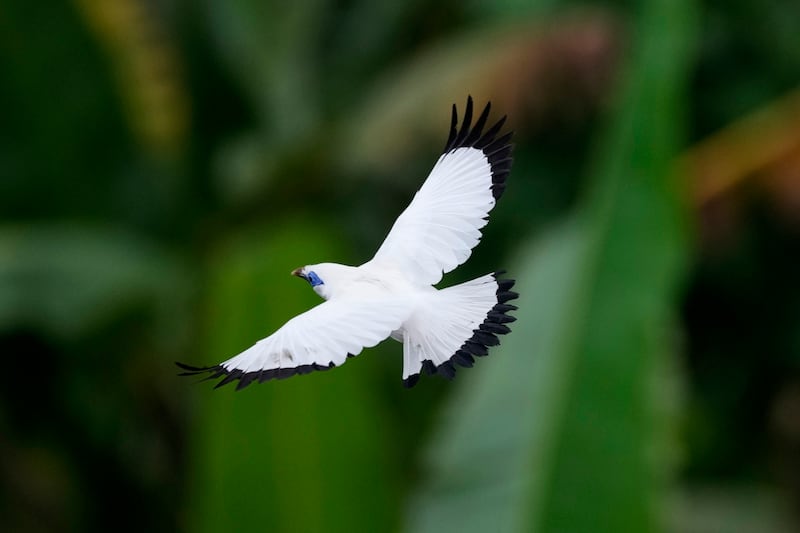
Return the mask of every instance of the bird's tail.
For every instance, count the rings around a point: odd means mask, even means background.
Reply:
[[[455,377],[455,364],[470,368],[474,363],[474,356],[486,356],[489,347],[499,344],[498,335],[510,332],[507,324],[516,320],[508,312],[517,309],[507,301],[517,298],[517,293],[511,291],[515,281],[497,279],[502,272],[498,272],[431,293],[429,299],[405,325],[403,340],[404,367],[403,372],[404,386],[409,387],[415,385],[423,368],[429,374],[439,374],[449,379]]]

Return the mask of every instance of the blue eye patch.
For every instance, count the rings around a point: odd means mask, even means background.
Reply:
[[[324,284],[324,283],[315,272],[312,271],[308,273],[306,277],[308,281],[311,285],[313,287]]]

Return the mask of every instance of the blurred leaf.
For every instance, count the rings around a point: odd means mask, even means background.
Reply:
[[[543,19],[523,18],[512,23],[498,23],[475,30],[459,33],[413,57],[410,61],[391,71],[377,86],[345,128],[337,162],[347,170],[386,171],[403,166],[413,153],[425,148],[439,150],[438,144],[431,147],[431,139],[445,138],[449,109],[455,102],[462,112],[467,95],[471,94],[479,104],[490,99],[496,109],[510,115],[512,128],[529,123],[527,127],[535,127],[536,119],[549,112],[558,101],[569,101],[569,111],[596,107],[606,95],[607,84],[616,59],[619,28],[615,18],[605,11],[595,9],[576,13],[553,15]],[[534,120],[525,120],[527,114],[534,115]]]
[[[103,216],[114,212],[112,195],[117,182],[109,177],[130,157],[127,137],[113,87],[107,78],[99,52],[90,39],[71,2],[39,2],[35,5],[5,1],[0,9],[0,69],[3,81],[0,88],[0,215],[21,220]],[[47,37],[39,39],[30,37],[44,29]]]
[[[733,485],[729,486],[690,486],[675,494],[669,503],[667,521],[669,531],[675,533],[786,533],[796,531],[792,518],[792,513],[779,493],[770,488],[756,485]]]
[[[685,252],[684,230],[670,164],[680,133],[692,12],[689,1],[655,0],[647,4],[639,26],[638,50],[619,112],[601,143],[590,191],[574,221],[551,235],[519,263],[520,309],[515,329],[482,372],[464,386],[447,412],[427,459],[432,478],[414,495],[408,513],[409,531],[440,531],[444,524],[454,531],[643,532],[657,530],[659,495],[667,460],[658,440],[663,439],[663,420],[657,416],[657,394],[663,391],[665,356],[669,350],[671,311]]]
[[[699,206],[710,203],[739,185],[747,178],[757,176],[760,171],[787,161],[792,165],[792,159],[800,149],[800,128],[796,127],[800,119],[800,90],[795,89],[782,97],[754,111],[693,146],[681,157],[682,174],[691,190],[694,202]]]
[[[525,257],[514,270],[521,273],[517,289],[520,294],[517,326],[498,351],[483,363],[480,372],[466,373],[458,378],[463,381],[443,416],[444,428],[436,436],[426,457],[433,477],[414,497],[409,508],[408,531],[434,531],[446,523],[455,531],[525,531],[523,514],[527,507],[526,492],[533,492],[533,483],[545,481],[540,472],[545,472],[564,406],[570,374],[574,365],[572,328],[582,287],[578,282],[586,249],[585,234],[578,225],[573,224],[555,232]]]
[[[174,326],[174,306],[185,293],[182,268],[174,258],[143,238],[119,230],[58,226],[42,226],[0,227],[0,328],[31,324],[60,335],[82,334],[118,313],[138,305],[154,305],[162,312],[158,321],[166,327]]]
[[[302,0],[289,4],[271,1],[249,0],[233,0],[206,3],[208,26],[224,63],[244,93],[253,112],[255,124],[246,132],[226,141],[215,156],[214,175],[219,191],[226,199],[239,203],[259,196],[281,176],[287,162],[297,155],[305,159],[315,147],[309,138],[318,131],[321,100],[325,93],[321,89],[319,64],[315,57],[326,7],[326,0]]]
[[[325,0],[304,0],[290,3],[249,0],[232,0],[208,3],[208,23],[224,59],[257,110],[261,125],[270,137],[289,142],[308,132],[316,123],[320,94],[313,58],[322,15],[325,11]]]
[[[392,459],[398,452],[385,423],[385,410],[375,399],[375,380],[365,360],[373,355],[368,350],[339,369],[255,385],[235,394],[231,386],[213,392],[206,382],[194,390],[203,399],[195,434],[195,460],[198,479],[193,480],[194,502],[193,531],[381,531],[396,520],[397,473]],[[209,285],[208,363],[228,358],[281,326],[287,319],[321,302],[306,284],[288,275],[292,268],[325,260],[343,262],[341,241],[326,224],[297,221],[244,236],[218,254],[211,266]]]
[[[107,55],[117,80],[118,90],[126,108],[128,120],[134,132],[145,146],[155,153],[174,157],[180,155],[186,140],[189,117],[189,102],[182,71],[183,67],[178,51],[163,21],[149,4],[134,0],[108,2],[104,0],[75,0],[75,4]]]

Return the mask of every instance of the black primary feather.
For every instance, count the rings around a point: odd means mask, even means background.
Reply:
[[[473,114],[473,97],[468,96],[463,120],[459,129],[456,105],[453,105],[450,132],[442,154],[446,154],[459,148],[468,147],[479,149],[484,153],[491,167],[492,179],[492,192],[495,199],[499,199],[505,189],[505,183],[513,161],[511,155],[513,147],[510,142],[514,132],[508,132],[497,138],[508,117],[504,116],[485,132],[483,132],[491,107],[491,102],[488,102],[475,124],[471,125]]]

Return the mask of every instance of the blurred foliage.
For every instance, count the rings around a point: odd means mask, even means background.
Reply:
[[[498,350],[496,362],[455,395],[427,460],[432,479],[409,507],[409,531],[438,531],[444,523],[459,531],[652,531],[659,530],[657,511],[667,464],[668,421],[657,403],[670,380],[669,365],[674,352],[669,332],[674,318],[672,305],[686,247],[680,197],[671,174],[672,160],[677,150],[694,22],[690,2],[654,1],[641,14],[629,76],[591,170],[588,192],[570,221],[548,234],[516,268],[520,279],[519,322],[528,324]]]
[[[0,529],[7,531],[177,530],[368,531],[398,530],[768,532],[797,530],[800,507],[800,134],[796,101],[800,71],[799,4],[777,0],[599,2],[537,1],[399,2],[108,0],[0,0],[0,350],[12,371],[0,388]],[[297,266],[325,260],[356,264],[367,260],[423,179],[445,139],[451,103],[463,104],[467,94],[493,103],[494,115],[507,114],[517,142],[510,184],[469,264],[445,279],[449,284],[504,266],[520,280],[520,317],[502,347],[451,383],[429,378],[409,392],[400,386],[400,346],[390,341],[349,361],[345,368],[234,391],[217,391],[177,378],[171,361],[208,364],[224,360],[318,300],[287,273]]]

